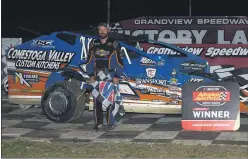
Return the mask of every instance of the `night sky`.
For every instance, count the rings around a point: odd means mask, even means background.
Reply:
[[[95,26],[100,22],[107,22],[107,0],[2,0],[2,37],[32,37],[34,35],[17,28],[22,27],[42,33],[49,33],[54,31],[69,30],[81,30],[90,29],[90,26]],[[115,22],[141,16],[189,16],[189,0],[111,0],[111,22]],[[244,0],[240,1],[238,0],[227,2],[229,1],[213,0],[192,0],[192,16],[206,16],[221,15],[226,16],[237,15],[235,16],[247,15],[247,5],[244,5]],[[219,1],[219,4],[215,3]]]

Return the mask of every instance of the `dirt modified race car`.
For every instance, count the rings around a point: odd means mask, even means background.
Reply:
[[[69,122],[74,120],[82,115],[87,106],[92,111],[92,101],[86,89],[88,78],[87,71],[85,65],[88,55],[89,44],[93,40],[98,38],[94,32],[75,32],[61,31],[42,36],[14,47],[7,50],[9,90],[9,102],[16,104],[27,104],[40,105],[49,119],[58,122]],[[182,85],[188,82],[200,82],[235,81],[239,83],[241,88],[242,97],[247,96],[248,92],[247,87],[248,82],[239,78],[239,70],[235,70],[234,76],[230,78],[220,78],[216,73],[224,70],[217,70],[213,73],[210,73],[210,67],[207,61],[198,56],[194,55],[175,46],[162,42],[149,40],[147,37],[139,36],[130,36],[111,32],[110,37],[118,41],[121,49],[121,59],[124,65],[120,87],[123,98],[123,102],[126,112],[150,113],[181,114],[181,89]],[[176,52],[174,55],[153,55],[143,51],[140,45],[147,44],[170,49]],[[248,113],[247,99],[241,98],[240,106],[241,112]]]

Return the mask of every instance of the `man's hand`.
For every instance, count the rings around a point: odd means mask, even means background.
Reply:
[[[116,84],[120,83],[119,82],[119,78],[114,77],[113,79],[113,83]]]
[[[90,78],[90,83],[94,83],[95,82],[95,78],[96,77],[92,76]]]

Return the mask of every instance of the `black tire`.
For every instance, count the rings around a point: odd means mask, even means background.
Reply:
[[[8,78],[4,80],[3,83],[3,89],[6,94],[8,94]]]
[[[80,84],[82,83],[77,80],[73,79],[70,81],[72,82],[68,81],[58,82],[48,87],[42,97],[41,102],[42,111],[48,119],[54,122],[61,123],[66,123],[71,122],[79,118],[83,113],[85,109],[85,102],[86,98],[84,93],[80,88]]]

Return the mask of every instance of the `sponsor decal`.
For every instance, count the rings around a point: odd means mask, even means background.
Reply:
[[[178,105],[179,103],[179,101],[175,100],[171,100],[173,101],[168,102],[168,104],[173,104]]]
[[[175,77],[177,73],[176,69],[173,69],[172,72],[172,76]]]
[[[160,54],[167,55],[180,56],[181,54],[168,48],[157,47],[151,46],[153,47],[149,47],[147,50],[147,53],[150,54]],[[200,55],[204,49],[205,48],[196,48],[185,46],[187,47],[182,47],[176,46],[181,49],[192,53],[196,55]]]
[[[177,94],[170,94],[170,98],[175,99],[179,99],[179,95]]]
[[[148,77],[151,78],[155,77],[156,73],[156,69],[152,68],[147,68],[146,71]]]
[[[165,95],[166,93],[166,91],[162,89],[152,88],[154,87],[148,87],[147,89],[149,93],[154,94],[160,94]]]
[[[193,93],[193,101],[202,106],[220,106],[225,104],[225,103],[230,101],[230,97],[231,95],[230,91],[227,91],[226,88],[225,88],[221,86],[202,86],[198,88]]]
[[[196,78],[192,78],[187,81],[189,82],[205,82],[203,81],[205,80]]]
[[[120,92],[120,93],[125,94],[132,95],[136,95],[136,94],[128,84],[121,84],[123,83],[119,84]]]
[[[247,57],[248,55],[248,48],[242,47],[241,46],[233,48],[225,47],[212,47],[206,48],[195,45],[195,47],[191,47],[187,46],[183,47],[176,46],[179,48],[186,51],[198,56],[204,54],[204,56],[208,58],[223,57]],[[147,49],[147,53],[150,54],[162,54],[167,55],[180,56],[181,54],[168,48],[155,47],[153,46]]]
[[[33,89],[29,91],[31,92],[29,93],[42,93],[44,91],[42,90],[37,90]]]
[[[166,63],[164,61],[160,61],[156,64],[158,64],[158,66],[162,66]]]
[[[192,62],[186,62],[188,63],[184,63],[180,65],[185,69],[199,70],[203,70],[206,66],[206,64],[199,64]]]
[[[165,102],[163,100],[153,99],[152,102]]]
[[[143,56],[140,62],[141,65],[150,66],[155,66],[156,62],[148,58],[144,57]]]
[[[18,89],[11,89],[8,91],[13,92],[20,92],[20,90]]]
[[[170,85],[178,85],[180,83],[177,83],[178,81],[179,80],[175,78],[171,78],[170,81]]]
[[[141,93],[146,94],[155,94],[166,95],[166,90],[161,89],[153,87],[148,86],[144,86],[142,87],[137,87],[140,91]]]
[[[145,84],[152,84],[162,86],[166,86],[167,84],[166,85],[166,80],[156,79],[136,79],[136,85]]]
[[[180,91],[182,89],[180,87],[174,86],[169,86],[168,89],[169,87],[169,91]]]
[[[14,82],[20,82],[21,85],[25,85],[24,84],[29,87],[31,87],[30,83],[35,83],[39,82],[39,75],[32,74],[28,74],[15,72],[14,75],[15,79],[14,77]]]
[[[100,50],[96,50],[95,55],[97,55],[101,57],[105,57],[105,56],[109,55],[110,52],[102,49]]]
[[[12,48],[8,50],[7,56],[8,60],[16,60],[15,63],[15,67],[18,68],[30,68],[37,69],[54,70],[60,68],[60,64],[63,63],[69,63],[72,59],[74,57],[75,53],[71,52],[63,52],[55,50],[46,51],[30,50],[21,50],[13,48]]]
[[[49,49],[53,48],[54,50],[55,46],[53,46],[53,42],[55,41],[51,40],[33,40],[33,44],[32,42],[31,46],[36,47],[49,48]]]
[[[149,94],[149,93],[148,89],[142,89],[139,91],[143,94]]]
[[[29,90],[27,89],[23,89],[21,90],[20,91],[20,92],[25,93],[29,92]]]

